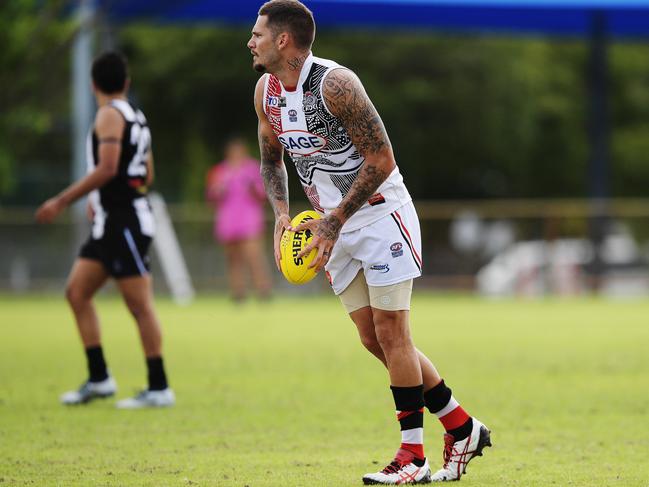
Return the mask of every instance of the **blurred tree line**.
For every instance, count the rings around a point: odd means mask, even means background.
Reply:
[[[319,57],[331,58],[357,72],[387,126],[407,186],[416,199],[515,197],[586,197],[587,137],[587,44],[580,40],[439,35],[424,31],[395,32],[319,29],[313,52]],[[131,63],[132,98],[144,111],[151,125],[157,169],[157,188],[171,201],[201,201],[204,196],[204,178],[208,167],[221,159],[223,140],[236,133],[245,136],[256,154],[256,118],[252,102],[253,91],[258,75],[251,68],[251,55],[246,47],[250,26],[132,24],[99,28],[97,46],[114,45],[126,53]],[[69,179],[71,127],[69,75],[69,52],[76,26],[65,17],[65,3],[11,0],[0,5],[0,202],[7,204],[33,204],[61,188]],[[614,196],[643,196],[649,175],[649,71],[649,44],[618,42],[611,46],[612,191]],[[292,198],[304,198],[295,177],[290,177]]]
[[[75,25],[63,17],[64,0],[38,2],[34,0],[7,0],[0,3],[0,201],[35,202],[32,187],[43,188],[43,181],[52,181],[55,186],[64,184],[68,177],[67,173],[70,150],[69,75],[69,53],[75,30]]]

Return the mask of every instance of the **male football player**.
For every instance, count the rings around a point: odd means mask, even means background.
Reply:
[[[312,13],[298,0],[272,0],[261,6],[248,46],[252,54],[254,69],[263,74],[255,89],[254,102],[259,121],[258,130],[261,153],[261,171],[276,220],[274,236],[275,258],[279,264],[279,242],[283,231],[290,228],[287,175],[282,156],[285,150],[295,165],[299,179],[312,206],[324,218],[306,223],[292,230],[310,229],[315,235],[303,255],[316,247],[318,252],[312,266],[325,269],[333,289],[357,327],[362,344],[387,367],[402,437],[394,460],[378,472],[363,476],[364,484],[409,484],[460,479],[468,462],[490,444],[490,432],[482,423],[464,411],[427,357],[414,347],[409,330],[409,311],[413,279],[421,275],[421,243],[418,217],[395,160],[390,141],[380,117],[356,74],[332,61],[315,57],[310,51],[316,31]],[[446,430],[443,467],[432,473],[423,449],[423,406],[438,417]]]
[[[129,82],[126,59],[117,52],[106,52],[94,60],[92,67],[92,82],[98,110],[87,140],[87,175],[44,203],[36,212],[36,219],[42,223],[51,223],[60,212],[82,196],[89,194],[89,206],[93,221],[91,235],[83,246],[73,266],[67,283],[66,298],[73,312],[87,359],[89,376],[79,389],[61,395],[61,402],[66,405],[80,404],[115,395],[116,384],[107,367],[102,348],[99,321],[93,302],[94,295],[110,277],[114,278],[121,294],[138,327],[148,370],[148,387],[134,397],[118,401],[117,407],[126,409],[171,406],[175,401],[174,393],[168,386],[162,355],[160,325],[154,309],[152,289],[147,252],[154,233],[154,220],[147,196],[147,188],[153,180],[153,162],[151,150],[151,136],[144,114],[127,101]]]

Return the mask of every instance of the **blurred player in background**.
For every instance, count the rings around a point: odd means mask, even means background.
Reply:
[[[382,470],[362,477],[365,484],[396,484],[459,480],[468,462],[490,444],[490,432],[484,425],[463,410],[428,358],[414,347],[409,330],[409,311],[413,279],[421,275],[421,243],[418,217],[395,161],[390,142],[380,117],[355,74],[331,61],[315,57],[310,52],[316,30],[311,12],[297,0],[273,0],[261,6],[248,46],[253,56],[253,68],[264,74],[257,83],[254,99],[259,121],[262,175],[276,218],[274,243],[276,264],[280,258],[278,249],[282,232],[290,227],[287,174],[283,161],[283,151],[288,151],[311,205],[325,217],[301,225],[295,230],[310,229],[315,235],[303,254],[317,247],[318,253],[313,263],[316,268],[324,267],[334,290],[357,327],[363,345],[387,366],[403,440],[393,461]],[[423,448],[423,406],[438,417],[446,430],[443,467],[431,473]]]
[[[214,237],[224,248],[227,261],[229,285],[232,299],[236,302],[242,302],[246,296],[246,274],[250,274],[254,286],[260,298],[265,299],[270,296],[271,283],[266,260],[263,255],[264,205],[266,198],[263,183],[259,171],[259,162],[250,156],[245,141],[239,137],[230,139],[225,147],[224,159],[208,172],[206,198],[215,206]]]
[[[175,401],[174,393],[168,386],[162,358],[160,325],[154,309],[151,278],[147,253],[154,233],[153,215],[146,195],[153,178],[153,160],[151,150],[151,137],[145,116],[127,101],[129,82],[126,59],[116,52],[107,52],[98,57],[92,64],[92,81],[98,109],[87,143],[88,174],[45,202],[36,212],[37,221],[50,224],[68,205],[89,193],[89,211],[93,220],[91,236],[82,247],[68,279],[66,297],[73,312],[87,358],[89,377],[78,390],[61,395],[61,403],[69,405],[86,403],[94,399],[113,396],[118,388],[107,367],[102,350],[99,321],[92,298],[110,277],[114,278],[128,308],[137,323],[148,369],[148,387],[136,396],[118,402],[116,407],[131,409],[135,408],[171,406]]]

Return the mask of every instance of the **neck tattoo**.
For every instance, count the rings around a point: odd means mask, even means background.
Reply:
[[[308,56],[306,55],[301,55],[303,56],[294,57],[294,58],[287,61],[289,68],[289,70],[294,71],[295,71],[301,68],[304,63],[304,62]]]

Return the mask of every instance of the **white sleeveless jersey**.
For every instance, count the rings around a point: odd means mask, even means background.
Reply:
[[[327,215],[339,205],[348,192],[364,163],[364,159],[353,144],[341,121],[330,113],[322,97],[322,85],[326,75],[333,69],[342,67],[335,62],[315,57],[311,53],[303,65],[296,90],[288,92],[274,75],[266,75],[264,82],[263,108],[275,134],[295,165],[299,179],[313,208],[321,214]],[[391,213],[411,200],[399,171],[396,167],[375,193],[343,226],[341,232],[350,232],[370,224]]]

